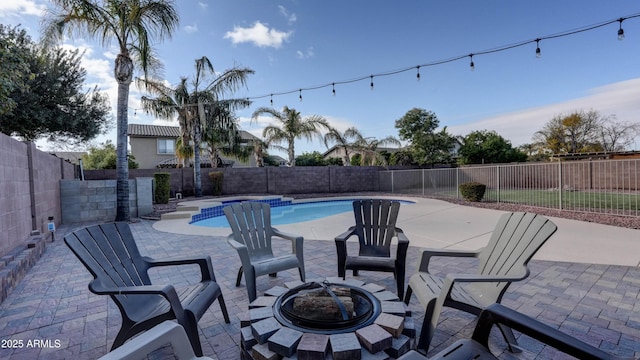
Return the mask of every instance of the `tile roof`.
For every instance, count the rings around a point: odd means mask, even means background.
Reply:
[[[179,127],[173,126],[143,125],[145,124],[128,124],[128,133],[130,136],[145,137],[170,137],[177,138],[180,134]]]
[[[144,124],[128,124],[128,132],[129,136],[140,137],[167,137],[176,138],[180,135],[180,131],[179,127],[175,126],[148,125]],[[258,138],[247,131],[241,130],[240,135],[243,140],[253,140]]]

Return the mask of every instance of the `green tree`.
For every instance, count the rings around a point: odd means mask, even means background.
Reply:
[[[292,108],[285,106],[281,112],[271,108],[265,107],[261,107],[255,110],[252,115],[252,120],[257,120],[258,116],[265,114],[269,115],[279,122],[281,125],[269,125],[263,129],[263,136],[266,142],[269,146],[277,149],[286,150],[288,154],[288,166],[295,166],[295,139],[300,138],[305,138],[308,140],[312,140],[314,136],[322,137],[319,128],[329,129],[330,127],[327,121],[324,117],[317,115],[313,115],[303,118],[299,112]],[[280,146],[281,143],[286,143],[287,147]]]
[[[459,156],[459,163],[464,164],[504,163],[513,162],[522,162],[527,160],[527,154],[512,146],[510,142],[498,134],[494,131],[481,130],[472,132],[462,138],[462,144],[458,152]]]
[[[235,143],[230,144],[238,139],[238,133],[237,120],[232,111],[251,105],[248,99],[222,99],[224,95],[235,92],[238,88],[245,85],[248,75],[253,74],[253,70],[246,68],[234,68],[226,70],[218,76],[207,56],[195,60],[195,74],[190,86],[188,78],[183,77],[176,87],[167,86],[163,81],[148,79],[136,79],[137,85],[154,96],[152,97],[142,96],[141,101],[143,109],[162,119],[171,120],[177,118],[180,128],[182,144],[193,144],[192,148],[193,152],[195,173],[195,193],[196,197],[202,196],[200,163],[201,145],[203,137],[208,141],[209,151],[215,158],[217,163],[219,146],[224,143],[234,152],[238,149]]]
[[[580,111],[565,115],[557,115],[551,120],[544,125],[543,129],[534,134],[534,140],[542,144],[554,154],[565,154],[598,151],[602,151],[603,147],[598,140],[598,132],[602,119],[599,113],[592,111],[586,112]]]
[[[446,131],[446,127],[438,133],[435,132],[439,125],[439,121],[435,113],[419,108],[413,108],[406,113],[402,118],[396,120],[395,126],[399,131],[400,139],[410,141],[410,148],[413,160],[420,165],[433,164],[449,164],[454,161],[452,152],[456,143],[456,139]]]
[[[11,94],[16,91],[23,92],[29,90],[26,81],[34,76],[30,71],[27,60],[31,55],[30,50],[32,42],[25,30],[21,30],[16,27],[8,27],[0,24],[0,65],[0,100],[0,116],[10,112],[17,106],[16,102],[12,99]]]
[[[329,144],[333,143],[337,144],[335,146],[343,151],[343,157],[342,161],[345,166],[351,166],[350,159],[352,154],[352,150],[354,149],[355,142],[363,138],[363,137],[359,130],[355,127],[351,127],[342,132],[332,127],[330,127],[328,132],[324,135],[323,139],[325,146],[329,147]],[[353,139],[353,141],[349,140]]]
[[[71,146],[86,142],[107,131],[111,122],[110,107],[107,97],[99,92],[97,87],[90,91],[84,91],[86,70],[81,67],[81,57],[77,50],[69,51],[58,48],[47,50],[31,45],[31,55],[26,59],[30,72],[35,75],[25,80],[28,90],[15,89],[9,94],[19,110],[10,111],[0,116],[1,131],[9,135],[19,136],[28,141],[33,141],[46,136],[50,142],[56,142]]]
[[[354,148],[360,153],[360,161],[359,165],[366,166],[382,165],[385,166],[388,164],[388,158],[378,149],[382,146],[387,145],[393,145],[400,146],[401,144],[399,140],[392,136],[381,139],[373,138],[375,137],[359,138],[354,144]]]
[[[105,169],[116,169],[116,146],[109,140],[104,143],[100,144],[100,146],[93,146],[89,148],[88,154],[82,155],[83,167],[88,170]],[[129,169],[138,169],[138,164],[135,160],[134,156],[130,154],[128,157],[128,165]]]
[[[153,45],[159,40],[170,37],[177,27],[179,20],[173,1],[167,0],[129,0],[125,1],[107,0],[100,1],[82,0],[52,0],[53,7],[48,10],[43,22],[43,39],[47,44],[60,40],[64,34],[71,36],[77,35],[82,36],[87,35],[107,45],[113,40],[117,42],[119,52],[114,63],[114,75],[118,85],[117,118],[117,202],[116,221],[126,221],[130,220],[127,151],[128,102],[130,85],[133,79],[134,68],[137,65],[146,78],[151,71],[160,67],[160,61],[154,56]]]

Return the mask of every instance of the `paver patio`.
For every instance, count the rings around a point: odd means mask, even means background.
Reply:
[[[63,225],[57,232],[58,241],[48,244],[44,255],[0,306],[0,359],[96,359],[108,351],[120,326],[120,313],[108,297],[91,294],[87,286],[92,277],[62,241],[63,234],[76,229]],[[626,266],[600,265],[533,260],[530,265],[533,274],[524,282],[512,284],[502,303],[537,318],[603,350],[625,356],[640,356],[640,320],[638,300],[640,295],[640,269]],[[245,286],[235,287],[235,279],[240,263],[238,256],[222,236],[204,236],[169,234],[152,229],[152,221],[143,220],[130,225],[143,254],[158,258],[207,254],[211,256],[215,273],[224,295],[231,319],[231,324],[225,324],[218,304],[214,303],[199,323],[204,354],[219,359],[239,359],[240,318],[249,305]],[[331,239],[318,240],[305,239],[305,262],[308,279],[323,278],[337,274],[335,245]],[[455,310],[445,309],[433,340],[430,353],[437,352],[459,338],[469,337],[474,325],[474,316]],[[176,284],[198,281],[198,273],[195,267],[180,267],[152,272],[155,282]],[[559,353],[531,340],[519,338],[524,353],[518,355],[502,352],[501,357],[506,359],[559,358]],[[277,278],[263,277],[258,280],[258,293],[298,278],[295,270],[278,274]],[[433,265],[445,272],[459,271],[474,265],[472,260],[442,259]],[[362,280],[383,284],[395,293],[395,282],[391,273],[361,272]],[[407,276],[413,274],[420,249],[411,247],[408,253]],[[414,297],[410,305],[419,328],[422,323],[423,312]],[[496,353],[505,348],[502,338],[497,333],[492,336]],[[22,348],[6,348],[12,343],[16,344],[22,339]],[[166,358],[166,350],[157,353],[153,358]]]

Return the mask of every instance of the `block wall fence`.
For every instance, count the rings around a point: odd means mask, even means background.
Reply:
[[[37,230],[46,236],[48,219],[51,215],[57,225],[61,223],[60,180],[74,178],[75,170],[73,165],[53,155],[38,150],[34,143],[21,142],[0,133],[0,190],[0,256],[6,254],[18,246],[26,244],[30,238],[33,230]]]

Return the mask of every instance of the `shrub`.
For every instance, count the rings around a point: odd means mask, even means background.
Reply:
[[[485,193],[486,185],[476,182],[467,182],[469,183],[464,183],[459,186],[460,192],[464,199],[470,201],[477,202],[481,201]]]
[[[218,196],[222,194],[223,176],[223,172],[217,171],[215,172],[209,172],[209,174],[208,174],[212,184],[212,193],[214,196]]]
[[[155,197],[154,199],[156,204],[166,204],[169,202],[170,192],[170,173],[153,173],[156,185],[155,188]]]

